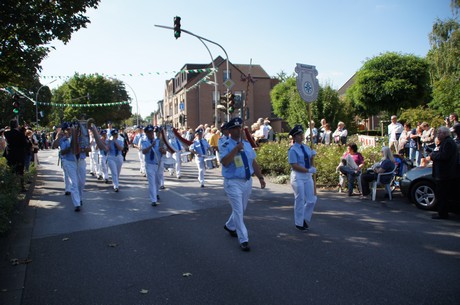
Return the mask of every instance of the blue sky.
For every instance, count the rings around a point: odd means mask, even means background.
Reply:
[[[50,82],[49,76],[71,76],[75,73],[102,73],[115,76],[127,84],[128,93],[134,98],[133,89],[138,100],[139,113],[144,117],[156,109],[158,100],[163,99],[165,82],[186,63],[210,63],[210,57],[204,46],[194,37],[184,34],[176,41],[171,30],[156,28],[155,24],[173,26],[173,16],[181,16],[182,28],[216,42],[225,48],[231,62],[239,64],[260,64],[271,77],[282,71],[292,75],[297,62],[315,65],[319,73],[318,78],[321,84],[330,83],[334,89],[340,88],[362,65],[368,59],[388,51],[407,53],[425,57],[430,47],[428,37],[436,18],[444,19],[452,17],[449,0],[296,0],[274,1],[259,0],[247,1],[237,0],[229,1],[193,0],[156,1],[142,0],[102,0],[98,9],[87,12],[92,24],[74,34],[67,46],[59,42],[52,44],[56,47],[44,61],[41,81],[44,85]],[[214,57],[225,55],[218,47],[211,44],[209,47]],[[149,72],[161,74],[150,76],[120,76],[120,74],[136,74]],[[60,85],[62,80],[49,85],[53,88]],[[133,113],[137,108],[133,102]]]

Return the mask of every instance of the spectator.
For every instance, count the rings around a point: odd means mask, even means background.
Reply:
[[[426,157],[432,152],[435,147],[434,138],[435,140],[435,132],[434,128],[430,128],[430,126],[426,121],[421,124],[423,131],[421,138],[421,141],[423,145],[423,153],[424,157]]]
[[[13,170],[20,178],[21,188],[22,191],[25,191],[23,175],[24,173],[24,164],[25,156],[27,145],[27,139],[24,133],[19,130],[17,120],[10,120],[10,130],[5,132],[4,135],[7,143],[5,156],[8,164]]]
[[[421,138],[423,130],[420,124],[415,128],[411,130],[409,146],[410,148],[409,157],[409,158],[416,166],[420,166],[422,156],[423,152],[423,146],[422,148]]]
[[[446,121],[446,126],[451,128],[450,129],[451,133],[453,133],[454,135],[454,137],[456,137],[455,134],[454,130],[455,126],[460,125],[459,121],[458,120],[458,115],[455,113],[451,113],[449,117]]]
[[[345,145],[347,140],[348,132],[345,126],[344,122],[340,121],[337,128],[332,135],[332,136],[334,139],[334,143],[341,145]]]
[[[315,144],[319,143],[318,142],[318,131],[316,127],[315,129],[315,123],[313,120],[310,123],[310,125],[307,129],[305,133],[305,138],[307,143],[310,143],[310,133],[312,136],[312,142]]]
[[[354,179],[361,174],[362,167],[364,166],[364,158],[361,153],[358,152],[358,146],[354,143],[349,143],[347,146],[347,150],[344,154],[341,159],[341,163],[338,168],[343,175],[347,176],[348,182],[348,196],[352,196],[353,194]],[[343,184],[339,183],[339,187],[341,188]]]
[[[410,123],[404,123],[404,128],[399,138],[398,143],[398,154],[400,154],[406,157],[409,157],[409,147],[410,143],[409,143],[411,131],[411,127]]]
[[[388,126],[389,145],[388,143],[388,145],[390,149],[394,149],[395,153],[398,153],[399,149],[399,145],[398,141],[400,136],[403,131],[404,130],[403,125],[398,122],[397,123],[397,119],[396,115],[392,115],[394,116],[391,116],[391,122]]]
[[[373,170],[368,172],[361,175],[361,186],[362,194],[361,199],[368,199],[368,195],[370,194],[370,190],[369,183],[376,180],[379,173],[387,173],[393,171],[395,168],[395,161],[392,153],[390,147],[382,147],[382,157],[381,161],[373,166]],[[381,183],[389,183],[391,180],[391,175],[381,176]]]
[[[323,143],[324,132],[325,132],[327,121],[326,123],[326,119],[322,118],[324,119],[321,119],[320,124],[321,122],[321,127],[319,129],[319,133],[318,131],[319,137],[318,142]]]
[[[322,134],[321,139],[321,143],[328,145],[332,143],[332,132],[330,128],[330,124],[328,123],[326,123],[324,127],[324,132]]]

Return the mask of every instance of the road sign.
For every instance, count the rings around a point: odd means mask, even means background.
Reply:
[[[181,102],[179,106],[179,108],[182,112],[185,108],[185,106],[183,102]]]
[[[318,95],[319,88],[319,84],[317,78],[318,72],[315,66],[297,63],[295,71],[298,74],[296,80],[297,88],[301,97],[306,103],[310,103],[316,100]]]
[[[223,83],[226,88],[230,90],[231,90],[231,89],[234,85],[235,84],[234,81],[230,80],[232,79],[228,79]]]

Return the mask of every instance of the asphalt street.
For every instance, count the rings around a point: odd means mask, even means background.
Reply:
[[[318,191],[319,198],[309,230],[305,233],[296,230],[293,221],[293,195],[290,185],[280,185],[269,182],[263,191],[255,180],[245,219],[249,234],[250,252],[241,251],[236,240],[222,229],[231,211],[225,195],[220,169],[207,170],[205,188],[199,188],[195,162],[183,164],[183,179],[172,178],[165,171],[165,190],[160,191],[160,205],[152,207],[149,202],[146,178],[140,175],[136,152],[131,149],[122,169],[119,192],[115,193],[111,186],[88,175],[82,212],[74,212],[70,197],[64,195],[62,173],[57,164],[56,149],[39,153],[41,163],[35,183],[31,187],[28,204],[21,211],[21,221],[9,235],[1,240],[0,304],[16,305],[131,304],[441,304],[460,304],[460,215],[453,215],[452,220],[431,220],[431,212],[419,210],[396,191],[393,201],[384,198],[384,190],[379,190],[376,203],[332,191]],[[18,259],[14,265],[11,259]]]

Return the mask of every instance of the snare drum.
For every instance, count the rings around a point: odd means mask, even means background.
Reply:
[[[165,169],[174,168],[175,162],[175,161],[172,157],[168,158],[165,157],[164,160],[164,167]]]
[[[204,159],[204,161],[206,169],[210,169],[217,168],[217,158],[215,156],[211,156]]]
[[[186,163],[190,162],[190,160],[191,152],[185,152],[181,153],[181,161],[182,163]]]

